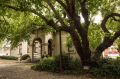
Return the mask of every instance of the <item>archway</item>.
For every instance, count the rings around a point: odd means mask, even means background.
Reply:
[[[49,39],[48,42],[48,55],[51,56],[52,56],[52,39]]]
[[[22,56],[22,43],[20,43],[19,46],[19,55]]]
[[[37,38],[33,40],[32,55],[32,57],[33,61],[38,60],[41,58],[42,58],[42,40],[39,38]]]

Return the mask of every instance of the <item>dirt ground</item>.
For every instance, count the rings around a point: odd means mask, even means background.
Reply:
[[[89,77],[82,75],[83,76],[73,75],[68,75],[58,74],[47,72],[40,72],[31,70],[30,67],[32,64],[28,63],[27,64],[25,63],[18,63],[17,61],[5,60],[1,60],[0,58],[0,79],[96,79],[94,78]]]

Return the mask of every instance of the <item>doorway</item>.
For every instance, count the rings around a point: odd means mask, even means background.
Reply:
[[[48,55],[51,56],[52,56],[52,39],[49,39],[48,42]]]
[[[33,45],[32,49],[33,49],[32,54],[32,58],[35,62],[35,60],[40,60],[38,59],[42,58],[42,40],[39,38],[33,40]]]

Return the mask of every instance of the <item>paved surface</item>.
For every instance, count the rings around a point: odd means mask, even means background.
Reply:
[[[31,64],[19,63],[15,62],[17,61],[5,60],[0,60],[0,79],[93,79],[95,78],[91,78],[86,76],[82,76],[68,75],[64,75],[56,74],[48,72],[42,72],[34,71],[30,69]]]

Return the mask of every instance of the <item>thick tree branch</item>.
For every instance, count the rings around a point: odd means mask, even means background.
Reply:
[[[65,0],[66,4],[69,5],[69,0]]]
[[[116,13],[112,13],[109,15],[105,16],[105,17],[102,22],[101,25],[102,30],[106,33],[110,33],[106,26],[106,24],[109,18],[116,17],[120,17],[120,14]]]
[[[113,37],[113,40],[116,40],[119,36],[120,38],[120,30],[116,32]]]
[[[75,10],[75,4],[76,6],[75,0],[66,0],[67,6],[67,11],[69,20],[70,26],[72,26],[77,29],[77,30],[81,37],[85,36],[83,34],[85,33],[83,33],[85,30],[82,26],[80,22],[80,16],[78,16],[75,12],[76,8]],[[68,2],[67,3],[67,1],[68,1]]]
[[[114,41],[114,40],[110,38],[112,37],[109,37],[105,36],[103,42],[96,48],[94,52],[93,59],[94,61],[98,61],[99,60],[101,55],[104,50],[112,45]]]
[[[103,41],[96,49],[94,53],[95,53],[93,57],[94,61],[98,61],[99,60],[102,53],[105,49],[111,46],[118,37],[120,37],[120,31],[118,31],[113,35],[115,36],[105,36]]]
[[[75,6],[75,0],[70,0],[70,13],[72,18],[75,18],[73,17],[77,15],[76,14],[75,11],[76,13],[75,9],[76,11]]]
[[[67,26],[64,22],[62,18],[61,17],[52,4],[49,0],[46,1],[50,8],[51,8],[55,15],[56,19],[58,19],[62,25],[63,26]]]
[[[88,31],[89,23],[90,25],[89,16],[89,12],[87,8],[87,0],[81,0],[79,1],[81,8],[81,12],[83,17],[85,21],[85,27]]]
[[[64,9],[65,10],[64,13],[65,17],[67,15],[69,19],[70,15],[69,17],[69,9],[70,11],[69,7],[70,9],[70,2],[69,4],[70,0],[64,0],[66,1],[66,5],[65,2],[64,4],[62,0],[56,0]]]
[[[69,19],[71,20],[76,16],[75,11],[76,13],[75,8],[75,0],[69,0],[69,1],[65,3],[67,3],[66,7],[67,5],[66,13]]]
[[[116,32],[115,33],[113,36],[109,35],[106,35],[104,38],[103,42],[96,48],[94,57],[92,58],[96,61],[99,60],[102,53],[105,49],[111,46],[118,37],[120,37],[120,30]],[[106,24],[109,18],[114,17],[119,17],[120,19],[120,14],[116,13],[111,13],[111,14],[105,17],[102,22],[101,26],[102,30],[106,33],[107,33],[111,34],[110,33],[106,27]],[[119,20],[119,22],[120,22],[120,21]]]
[[[54,29],[59,31],[59,30],[63,31],[70,32],[70,27],[60,26],[57,24],[51,19],[49,22],[47,22],[48,25],[53,27]]]
[[[55,0],[66,10],[67,9],[66,5],[60,0]]]
[[[114,17],[112,17],[114,21],[116,21],[120,22],[120,19],[118,19]]]
[[[74,23],[74,25],[78,32],[81,37],[82,42],[81,42],[83,50],[83,52],[89,54],[90,56],[91,52],[91,49],[90,51],[89,46],[88,33],[88,27],[90,23],[89,21],[89,17],[88,14],[89,16],[88,11],[86,7],[87,6],[86,3],[87,1],[85,0],[81,1],[80,2],[82,15],[85,21],[84,27],[83,28],[80,22],[80,18],[75,12],[75,2],[74,5],[72,1],[72,10],[70,9],[72,11],[68,11],[73,14],[71,15],[70,13],[70,16],[73,16],[71,17]],[[71,5],[70,4],[70,6],[71,6]],[[73,7],[74,7],[74,8],[73,9]],[[87,50],[86,51],[86,49],[87,49]]]

